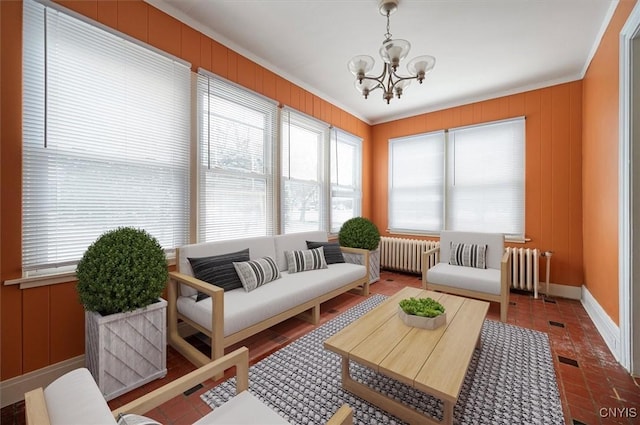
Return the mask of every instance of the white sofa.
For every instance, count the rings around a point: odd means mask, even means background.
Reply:
[[[441,231],[440,236],[440,246],[427,251],[423,253],[423,269],[422,273],[423,287],[427,289],[446,292],[458,295],[481,299],[500,303],[500,315],[501,321],[506,322],[509,300],[510,276],[510,256],[505,251],[503,234],[494,233],[449,231]],[[476,244],[487,245],[486,254],[486,269],[450,264],[451,243]],[[433,267],[429,268],[429,263],[434,264],[434,261],[429,261],[429,256],[439,255],[439,260]]]
[[[248,391],[248,351],[246,347],[242,347],[227,355],[112,411],[109,408],[90,372],[85,368],[76,369],[59,378],[44,389],[40,388],[25,393],[25,413],[27,425],[82,425],[86,424],[115,425],[121,414],[142,415],[165,402],[231,367],[235,366],[236,382],[236,396],[195,422],[199,425],[212,424],[289,424],[286,420],[265,405]],[[328,421],[327,425],[352,425],[352,410],[344,404]]]
[[[169,343],[195,365],[200,366],[222,356],[225,348],[289,318],[298,315],[316,325],[319,320],[321,303],[352,289],[359,288],[365,297],[369,292],[369,279],[367,267],[349,263],[330,264],[327,268],[290,274],[287,271],[286,251],[307,249],[306,241],[327,242],[326,232],[315,231],[269,237],[248,238],[187,245],[178,249],[176,254],[177,272],[171,272],[168,290],[168,313]],[[247,292],[242,288],[225,291],[221,288],[194,278],[189,258],[199,258],[236,252],[249,248],[251,260],[269,256],[275,259],[281,274],[280,278]],[[211,358],[207,357],[185,340],[178,328],[179,321],[186,323],[211,338]],[[368,251],[342,247],[342,251],[359,253],[365,257],[363,264],[368,264]],[[197,291],[207,294],[211,298],[196,302]]]

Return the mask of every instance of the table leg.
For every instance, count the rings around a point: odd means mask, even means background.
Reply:
[[[453,407],[455,403],[444,401],[443,420],[441,421],[427,415],[422,414],[411,408],[374,390],[367,386],[355,380],[350,376],[349,365],[349,360],[347,356],[342,356],[342,388],[352,393],[412,425],[424,424],[433,425],[453,425]]]

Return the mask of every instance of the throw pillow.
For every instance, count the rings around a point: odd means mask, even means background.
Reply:
[[[295,273],[303,271],[327,268],[323,247],[319,247],[317,248],[308,250],[286,251],[285,255],[287,259],[288,269],[288,273]]]
[[[342,251],[338,242],[322,242],[306,241],[307,247],[308,249],[312,249],[320,247],[323,247],[325,259],[327,264],[345,263],[344,257]]]
[[[486,255],[487,245],[456,243],[451,242],[450,259],[449,264],[454,265],[486,269]]]
[[[249,248],[235,252],[206,257],[188,258],[192,268],[194,276],[198,279],[217,286],[226,291],[242,287],[242,283],[232,263],[250,260],[249,252]],[[209,297],[208,295],[198,291],[196,302]]]
[[[117,425],[161,425],[160,423],[152,419],[145,416],[130,413],[124,414],[121,413],[117,420]]]
[[[249,292],[267,283],[280,278],[280,272],[273,258],[269,257],[265,257],[260,259],[243,262],[234,262],[233,264],[245,290]]]

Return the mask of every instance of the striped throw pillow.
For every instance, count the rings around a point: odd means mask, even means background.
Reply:
[[[249,292],[267,283],[280,278],[280,272],[273,258],[269,257],[265,257],[260,259],[243,262],[234,262],[233,264],[245,290]]]
[[[449,264],[453,265],[471,267],[483,269],[486,269],[486,255],[487,245],[456,243],[451,242],[450,259]]]
[[[287,260],[289,274],[305,271],[319,269],[324,269],[328,267],[326,261],[323,247],[319,247],[314,249],[306,250],[286,251],[285,254]]]

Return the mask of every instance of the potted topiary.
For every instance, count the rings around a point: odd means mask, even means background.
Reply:
[[[150,381],[166,375],[166,310],[167,302],[160,297],[168,279],[167,263],[164,251],[156,239],[143,230],[126,227],[121,227],[102,234],[86,251],[78,264],[76,272],[78,281],[77,288],[81,302],[85,308],[85,362],[105,397],[109,400]]]
[[[338,235],[340,246],[365,249],[370,251],[369,260],[369,269],[370,283],[377,282],[380,278],[380,252],[379,250],[380,234],[376,225],[368,219],[363,217],[353,217],[343,223]],[[352,263],[363,264],[362,255],[349,253],[344,253],[345,260]]]
[[[444,306],[437,301],[431,298],[416,298],[413,297],[401,300],[399,303],[398,314],[405,324],[409,326],[427,329],[435,329],[446,323],[446,315]]]

